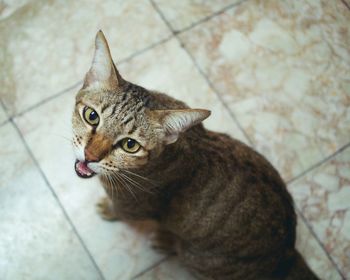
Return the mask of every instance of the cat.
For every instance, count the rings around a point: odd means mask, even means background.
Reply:
[[[184,103],[159,92],[151,91],[123,79],[113,62],[108,44],[103,34],[101,30],[96,34],[94,56],[91,68],[86,74],[82,88],[76,95],[76,102],[72,120],[74,150],[76,155],[75,170],[80,177],[89,178],[97,174],[107,194],[98,204],[100,215],[107,220],[137,221],[154,220],[158,226],[154,239],[154,247],[169,253],[175,253],[180,261],[199,279],[318,279],[295,248],[296,231],[296,217],[292,199],[280,175],[264,157],[246,145],[224,134],[206,130],[201,122],[210,115],[210,111],[203,109],[191,109]]]

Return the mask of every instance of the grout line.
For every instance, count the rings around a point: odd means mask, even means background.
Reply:
[[[79,80],[79,81],[64,89],[48,97],[43,99],[37,103],[12,116],[12,118],[18,117],[38,107],[64,94],[73,89],[83,82],[83,80]],[[171,35],[138,51],[137,51],[129,56],[117,62],[118,65],[123,64],[129,61],[147,51],[170,40],[173,36],[172,33]],[[0,126],[2,125],[1,123]]]
[[[158,266],[162,263],[168,260],[171,256],[172,255],[168,255],[156,262],[152,265],[138,273],[130,279],[136,279],[140,277],[146,273],[150,271],[154,268]]]
[[[45,104],[54,99],[64,94],[78,86],[78,85],[82,83],[82,81],[77,81],[79,82],[76,82],[70,86],[48,97],[43,99],[37,103],[25,109],[19,113],[13,115],[12,118],[19,117],[28,112],[39,107],[44,104]]]
[[[229,114],[236,124],[248,141],[251,146],[254,146],[254,144],[239,122],[234,114],[223,99],[223,98],[216,89],[212,82],[209,79],[204,72],[199,66],[197,62],[190,52],[187,50],[185,46],[177,35],[177,34],[172,28],[170,24],[160,10],[153,0],[149,0],[154,8],[159,14],[162,19],[168,27],[173,33],[180,44],[180,45],[185,51],[188,55],[192,61],[194,65],[199,72],[206,81],[209,86],[217,96],[222,104],[227,110]],[[238,4],[242,2],[244,1],[237,3]]]
[[[197,69],[202,76],[206,81],[209,86],[214,93],[215,93],[219,100],[226,109],[233,120],[248,141],[248,142],[251,146],[255,146],[254,143],[246,132],[243,127],[238,120],[234,113],[229,107],[221,95],[216,89],[214,85],[209,79],[202,69],[200,68],[195,59],[182,43],[180,39],[178,37],[178,40],[181,45],[190,58]]]
[[[5,120],[1,123],[0,124],[0,129],[3,125],[4,127],[8,122],[9,124],[9,121],[11,120],[7,119]]]
[[[343,151],[350,147],[350,142],[348,143],[337,150],[337,151],[311,166],[302,172],[298,175],[287,181],[286,182],[288,185],[294,182],[302,177],[309,172],[317,168],[325,163],[336,156]]]
[[[228,111],[230,115],[238,126],[251,145],[253,146],[253,143],[233,113],[225,103],[223,99],[207,76],[197,63],[195,59],[188,50],[177,35],[187,31],[215,17],[220,15],[226,11],[245,2],[247,0],[243,0],[231,4],[215,12],[208,16],[201,19],[182,29],[174,30],[163,14],[153,0],[150,0],[151,4],[171,31],[173,34],[165,38],[142,49],[119,61],[118,64],[122,64],[153,48],[166,42],[175,37],[191,59],[197,69],[207,82],[210,87],[218,97],[221,102]],[[98,266],[79,233],[67,213],[54,190],[26,142],[18,127],[13,120],[14,117],[20,116],[60,96],[79,85],[83,81],[78,81],[72,85],[37,103],[27,108],[21,112],[10,117],[8,115],[5,109],[5,113],[8,118],[4,122],[0,123],[0,127],[10,122],[16,129],[26,149],[39,171],[55,199],[57,200],[58,204],[71,227],[78,238],[87,254],[103,280],[105,279],[102,272]],[[289,184],[292,183],[311,171],[322,165],[349,147],[350,147],[350,142],[332,154],[321,161],[315,164],[285,183]],[[335,262],[329,254],[309,223],[300,210],[296,206],[296,210],[318,243],[325,252],[329,259],[343,279],[346,279]],[[138,278],[170,258],[170,256],[166,256],[146,269],[137,274],[132,279]],[[350,5],[344,0],[340,1],[350,10]],[[3,102],[0,99],[0,105],[4,108]]]
[[[308,221],[301,211],[297,206],[295,206],[295,210],[296,212],[300,217],[303,221],[313,237],[322,249],[333,266],[342,278],[344,280],[346,279],[341,270],[336,263],[333,258],[326,249],[324,245],[317,235]]]
[[[23,136],[20,130],[12,118],[10,118],[10,121],[17,132],[21,140],[24,145],[26,150],[29,154],[34,163],[45,182],[51,193],[56,200],[63,213],[63,214],[68,222],[72,228],[73,231],[77,237],[83,248],[85,252],[86,252],[94,267],[96,269],[102,280],[106,280],[101,270],[97,264],[83,240],[75,226],[69,216],[60,200],[57,195],[55,191],[49,182],[49,181],[45,174],[41,168],[38,162]]]
[[[5,105],[1,97],[0,99],[0,105],[4,111],[6,116],[9,118],[9,117],[6,106]]]
[[[296,211],[302,219],[307,226],[309,230],[312,234],[313,236],[324,251],[328,258],[342,278],[342,279],[346,279],[341,270],[331,255],[326,249],[324,245],[316,233],[313,229],[312,225],[310,225],[310,224],[298,206],[295,206]],[[316,169],[329,161],[345,150],[350,147],[350,143],[348,143],[329,156],[318,162],[304,171],[303,172],[287,182],[285,184],[289,185],[299,179],[305,175],[309,172]]]
[[[8,123],[10,118],[7,111],[6,107],[3,102],[1,98],[0,101],[0,106],[4,112],[4,113],[6,117],[6,119],[2,122],[0,123],[0,127]]]
[[[173,33],[178,40],[180,44],[190,57],[198,70],[206,80],[209,85],[212,89],[218,96],[220,100],[228,110],[231,116],[234,120],[252,146],[254,146],[253,143],[239,123],[235,116],[228,107],[221,96],[210,81],[202,69],[200,68],[195,59],[187,49],[177,35],[181,32],[188,30],[208,20],[213,17],[222,13],[226,10],[236,5],[233,5],[227,7],[211,16],[204,19],[196,23],[191,25],[191,26],[180,31],[175,31],[162,13],[158,6],[154,2],[154,0],[149,0],[154,8],[160,15],[163,20],[168,27]],[[342,278],[345,279],[345,278],[341,271],[333,259],[327,251],[322,243],[300,210],[296,206],[295,208],[313,236],[324,251],[328,258]],[[348,143],[333,154],[320,162],[312,166],[294,178],[288,181],[287,184],[288,184],[303,176],[308,172],[321,165],[341,152],[350,146],[350,143]],[[238,5],[245,1],[243,0],[235,4]],[[342,0],[344,4],[344,0]]]
[[[117,66],[121,64],[125,63],[142,54],[145,52],[146,52],[153,48],[166,42],[173,38],[174,36],[175,35],[171,34],[170,35],[161,40],[154,43],[138,51],[137,51],[129,56],[119,61],[116,62]]]
[[[350,11],[350,4],[345,0],[341,0],[341,1]]]
[[[231,8],[239,5],[248,0],[242,0],[238,2],[229,5],[198,21],[183,29],[175,31],[172,28],[156,5],[152,0],[150,0],[151,4],[155,7],[155,9],[159,14],[170,30],[172,34],[169,36],[144,48],[117,62],[117,64],[121,64],[125,63],[147,51],[151,49],[168,41],[178,34],[189,30],[196,26],[209,20],[214,17],[219,15]],[[68,87],[46,98],[16,114],[12,115],[12,118],[18,117],[56,98],[64,94],[68,91],[79,85],[83,81],[81,80]],[[229,109],[225,104],[221,98],[219,97],[224,104],[225,108],[229,111],[230,115],[233,115]],[[244,131],[243,133],[251,144],[253,144]],[[6,124],[9,120],[9,119],[4,122],[0,124],[0,126]],[[232,116],[236,122],[236,117]],[[181,46],[183,46],[182,42],[180,40]],[[216,94],[216,90],[212,88]],[[198,69],[201,73],[203,75],[201,70]],[[207,80],[206,76],[203,77]],[[193,59],[191,55],[191,59]],[[196,66],[198,68],[197,63]],[[239,124],[239,128],[241,128]]]
[[[213,18],[222,14],[228,10],[234,7],[238,6],[248,0],[243,0],[233,3],[230,4],[224,7],[217,11],[216,11],[209,15],[201,19],[196,22],[192,23],[188,26],[178,30],[173,29],[173,31],[175,34],[179,34],[187,31],[195,27],[212,19]],[[151,0],[152,2],[154,1],[152,0]]]

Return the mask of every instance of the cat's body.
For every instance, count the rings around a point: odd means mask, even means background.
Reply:
[[[202,120],[209,115],[203,111],[191,111],[184,103],[159,93],[150,91],[122,80],[114,66],[118,80],[118,88],[113,96],[107,85],[106,98],[94,97],[92,93],[97,90],[93,87],[88,91],[84,89],[77,97],[77,103],[90,104],[94,101],[102,119],[105,110],[107,117],[119,110],[118,122],[125,123],[117,129],[118,133],[106,136],[113,125],[92,129],[88,136],[83,136],[82,128],[76,132],[75,141],[85,142],[85,156],[81,173],[86,164],[88,170],[98,171],[109,198],[104,200],[100,205],[103,216],[108,219],[131,220],[155,220],[159,227],[155,244],[162,249],[176,253],[181,261],[197,276],[204,279],[317,279],[295,249],[295,235],[296,219],[292,199],[278,173],[265,158],[244,144],[224,134],[208,131],[196,119]],[[123,167],[118,166],[129,160],[121,151],[113,152],[115,135],[124,134],[126,130],[135,139],[151,139],[143,146],[138,159],[131,153],[133,163]],[[154,140],[160,127],[149,132],[155,121],[154,113],[163,110],[180,113],[190,112],[198,114],[191,120],[191,124],[174,137],[174,129],[178,129],[188,121],[183,115],[177,119],[178,115],[167,119],[166,133],[161,134],[162,144]],[[79,122],[79,112],[86,112],[78,107],[72,121],[76,127]],[[162,124],[167,115],[156,119]],[[118,177],[117,172],[125,174]],[[117,159],[124,161],[116,164]],[[97,169],[96,162],[101,165]]]
[[[209,131],[199,124],[183,134],[174,144],[166,146],[161,156],[153,160],[150,164],[135,173],[149,179],[149,182],[136,176],[131,176],[149,192],[134,188],[132,193],[127,190],[120,190],[118,194],[112,194],[110,183],[102,177],[102,181],[113,202],[116,218],[123,220],[143,220],[152,219],[158,221],[162,230],[174,234],[173,249],[187,266],[214,279],[265,279],[284,279],[299,257],[294,248],[296,219],[291,198],[277,172],[264,158],[242,143],[226,135]],[[152,109],[187,108],[184,104],[157,93],[150,93],[149,105]],[[310,274],[292,279],[313,279]],[[161,231],[160,234],[168,234]],[[274,278],[268,278],[269,274]]]

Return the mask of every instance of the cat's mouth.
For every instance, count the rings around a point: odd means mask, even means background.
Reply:
[[[83,162],[78,160],[76,160],[75,165],[75,170],[78,176],[82,178],[90,178],[92,177],[97,174],[87,166],[87,162]]]

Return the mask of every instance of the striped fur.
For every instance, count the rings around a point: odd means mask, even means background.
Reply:
[[[99,160],[89,165],[99,176],[108,196],[99,203],[99,210],[102,217],[108,220],[154,220],[158,225],[154,246],[169,252],[175,252],[180,260],[200,279],[301,279],[317,279],[295,248],[295,238],[296,218],[292,199],[277,171],[265,158],[244,144],[224,134],[208,131],[199,122],[209,115],[208,111],[189,109],[187,105],[166,95],[145,89],[122,79],[115,67],[109,73],[110,68],[103,69],[101,76],[93,72],[101,70],[101,64],[109,67],[110,63],[99,57],[103,63],[91,68],[85,81],[83,89],[77,94],[75,110],[73,116],[74,144],[78,160],[82,160],[86,148],[92,159]],[[94,129],[81,118],[84,106],[92,107],[100,115],[100,125]],[[142,145],[142,149],[134,154],[127,154],[118,145],[118,141],[126,137],[135,139]],[[103,35],[99,34],[96,40],[102,40],[98,45],[104,54],[110,55]],[[191,112],[191,116],[180,115]],[[95,77],[102,77],[101,82]]]

